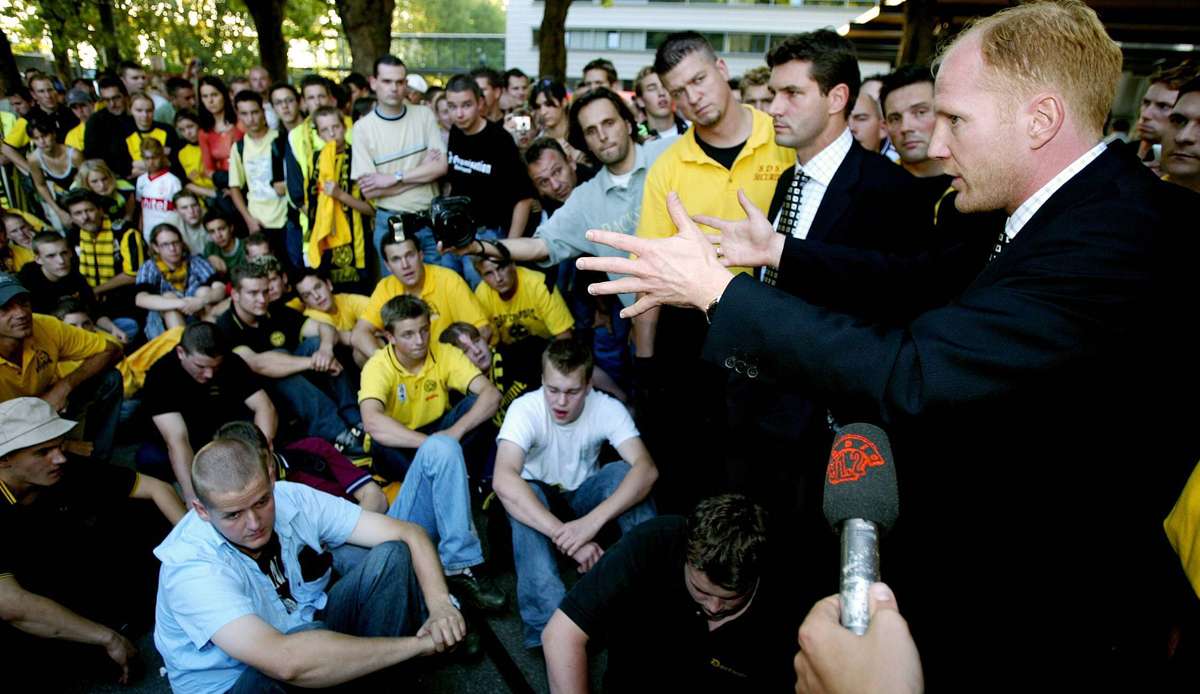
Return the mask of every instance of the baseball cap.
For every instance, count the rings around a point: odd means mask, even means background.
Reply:
[[[19,397],[0,403],[0,456],[6,455],[14,451],[39,445],[65,435],[76,426],[77,422],[61,418],[47,401],[34,397]]]
[[[409,74],[407,77],[407,82],[408,88],[423,94],[428,90],[428,85],[425,79],[420,74]]]
[[[22,294],[28,294],[28,291],[15,276],[9,273],[0,272],[0,306],[2,306],[15,297]]]
[[[80,88],[71,88],[66,94],[66,105],[71,106],[86,104],[90,104],[94,102],[93,96],[85,90]]]

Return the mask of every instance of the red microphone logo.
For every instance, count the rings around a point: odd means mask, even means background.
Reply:
[[[828,482],[834,485],[853,482],[865,477],[869,468],[882,466],[886,463],[877,446],[869,439],[859,434],[843,434],[835,443],[832,449],[827,469]]]

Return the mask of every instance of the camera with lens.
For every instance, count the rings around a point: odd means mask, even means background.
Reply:
[[[470,212],[471,199],[467,196],[443,196],[433,198],[429,215],[434,236],[446,248],[463,248],[474,242],[477,228],[477,224]]]

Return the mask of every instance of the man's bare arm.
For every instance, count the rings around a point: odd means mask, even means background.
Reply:
[[[242,358],[253,372],[261,376],[269,378],[282,378],[306,371],[311,368],[312,361],[311,357],[303,357],[276,351],[269,351],[257,353],[244,346],[240,346],[234,349],[235,353]]]
[[[476,402],[454,424],[442,432],[460,441],[469,432],[492,417],[498,409],[502,397],[498,389],[484,375],[480,374],[473,379],[468,386],[468,390],[476,396]]]
[[[137,484],[130,498],[153,501],[165,518],[173,525],[177,524],[186,513],[186,508],[173,488],[165,482],[149,476],[137,474]]]
[[[194,452],[191,446],[186,423],[180,412],[170,412],[153,416],[153,422],[166,444],[171,467],[180,486],[185,503],[189,504],[196,497],[192,487],[190,475]]]
[[[356,323],[351,338],[351,342],[353,347],[368,357],[372,355],[382,347],[380,341],[375,337],[374,333],[375,327],[368,321],[360,318]]]
[[[385,446],[396,448],[418,448],[428,438],[426,434],[410,429],[394,419],[385,412],[383,403],[376,399],[368,399],[359,404],[365,430],[371,437],[373,441]]]
[[[497,443],[497,450],[494,473],[493,487],[508,514],[521,523],[536,530],[549,538],[563,525],[562,521],[558,518],[536,497],[527,481],[520,477],[520,473],[524,466],[525,451],[513,442],[500,438]]]

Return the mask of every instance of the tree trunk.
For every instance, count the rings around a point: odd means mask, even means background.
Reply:
[[[0,91],[7,96],[12,93],[13,89],[21,84],[21,76],[9,41],[5,32],[0,29]]]
[[[261,63],[274,81],[282,81],[287,79],[287,47],[282,30],[285,0],[243,0],[252,18],[258,38]]]
[[[934,8],[937,0],[909,0],[904,4],[905,20],[904,31],[897,57],[897,65],[929,65],[935,56],[936,46],[933,32],[938,20],[938,16]]]
[[[352,60],[352,70],[366,76],[371,76],[376,59],[391,52],[391,36],[392,20],[395,8],[395,0],[336,0],[336,8],[342,23],[342,28],[351,52]]]
[[[43,0],[39,4],[40,14],[51,41],[53,61],[58,78],[65,85],[69,86],[71,82],[71,68],[69,56],[69,40],[67,36],[68,8],[62,5]],[[77,10],[73,16],[78,17]]]
[[[97,0],[97,6],[101,31],[97,39],[100,56],[105,67],[115,71],[121,59],[113,14],[112,0]]]
[[[565,24],[571,0],[545,0],[543,18],[539,33],[539,76],[551,78],[565,82],[566,75],[567,53],[565,45]]]

